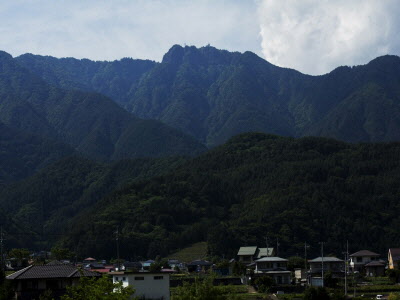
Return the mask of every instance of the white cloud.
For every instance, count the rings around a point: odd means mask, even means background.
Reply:
[[[116,1],[100,0],[71,0],[67,1],[41,0],[17,0],[0,3],[0,49],[9,52],[15,56],[26,52],[61,57],[70,56],[80,58],[85,57],[98,60],[111,60],[123,57],[146,58],[160,61],[163,54],[174,44],[184,44],[200,46],[208,44],[233,51],[244,51],[249,50],[261,54],[261,43],[257,16],[257,7],[253,1],[225,0],[202,0],[198,1],[172,0],[120,0]]]
[[[303,0],[259,0],[258,5],[258,14],[260,22],[260,32],[262,39],[262,51],[266,59],[272,63],[284,67],[293,68],[308,74],[322,74],[330,71],[339,65],[353,65],[364,64],[378,56],[386,54],[400,54],[400,4],[395,0]]]

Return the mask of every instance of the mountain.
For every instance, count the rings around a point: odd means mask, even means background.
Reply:
[[[189,136],[158,121],[140,119],[127,112],[107,97],[97,93],[70,89],[62,89],[49,84],[23,67],[7,53],[1,51],[0,56],[0,121],[9,127],[60,141],[71,146],[79,152],[91,158],[107,160],[135,157],[173,155],[179,154],[190,155],[204,151],[205,147]]]
[[[318,241],[325,241],[326,251],[339,255],[344,248],[346,240],[350,241],[350,248],[354,250],[366,248],[382,253],[389,247],[400,243],[400,238],[396,229],[400,223],[399,209],[400,143],[350,144],[330,139],[310,137],[297,139],[256,133],[240,135],[231,139],[225,144],[186,162],[163,175],[134,182],[104,197],[71,222],[65,236],[60,239],[61,244],[76,251],[82,256],[91,254],[104,257],[115,257],[115,249],[109,246],[114,240],[116,227],[120,232],[120,248],[122,257],[153,258],[158,255],[164,256],[171,252],[196,242],[207,241],[210,255],[234,257],[240,245],[265,245],[265,236],[280,243],[279,253],[283,256],[294,255],[304,249],[304,241],[312,245],[309,255],[318,255]]]
[[[352,142],[399,141],[400,123],[399,114],[400,100],[400,58],[396,56],[386,56],[380,57],[363,66],[351,67],[340,67],[327,74],[320,76],[309,76],[290,69],[281,68],[273,65],[251,52],[239,53],[220,50],[209,46],[200,48],[175,45],[165,54],[161,63],[128,59],[111,62],[92,62],[88,60],[59,59],[28,54],[16,58],[19,63],[47,81],[63,87],[72,87],[104,93],[129,111],[142,118],[160,120],[193,136],[210,146],[221,144],[232,136],[242,132],[257,131],[295,137],[313,135],[330,137]],[[96,86],[97,78],[101,78],[102,86]]]
[[[47,166],[25,180],[5,186],[0,194],[0,217],[3,210],[8,224],[0,224],[8,228],[13,224],[18,224],[19,228],[24,229],[18,231],[8,230],[14,246],[18,246],[41,249],[48,247],[64,234],[68,225],[77,216],[84,213],[110,192],[133,181],[161,174],[183,163],[186,159],[180,158],[151,158],[128,160],[123,160],[111,163],[101,163],[74,156],[69,156]],[[30,237],[27,243],[17,238],[21,231],[30,233]]]
[[[86,59],[65,58],[59,59],[49,56],[42,56],[29,54],[25,54],[15,58],[19,63],[26,67],[49,83],[65,89],[77,89],[94,92],[97,92],[112,98],[122,106],[128,101],[127,92],[135,88],[142,75],[154,67],[156,63],[149,60],[136,60],[129,58],[124,58],[119,61],[108,62],[106,61],[93,61]]]
[[[14,181],[30,176],[40,169],[49,164],[56,161],[65,156],[74,154],[74,149],[60,142],[55,141],[8,127],[0,122],[0,187],[5,184]]]

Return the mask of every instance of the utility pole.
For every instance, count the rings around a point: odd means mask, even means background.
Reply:
[[[321,256],[322,272],[322,287],[324,287],[324,259],[323,250],[323,246],[324,242],[320,242],[321,246]]]
[[[3,272],[5,271],[5,267],[4,252],[4,236],[3,227],[1,227],[0,230],[0,252],[1,258],[0,256],[1,262],[1,263],[0,267]]]
[[[347,278],[348,262],[348,254],[349,256],[348,249],[348,242],[347,240],[346,247],[346,252],[344,252],[345,256],[345,295],[347,298]]]
[[[118,270],[120,271],[120,263],[119,248],[119,226],[118,226],[116,231],[115,234],[116,242],[117,256],[118,264],[117,262],[118,266]]]
[[[306,242],[305,241],[304,250],[305,264],[305,270],[307,270],[307,249],[309,246],[309,244],[308,246]]]

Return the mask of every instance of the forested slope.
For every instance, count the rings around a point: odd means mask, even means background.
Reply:
[[[74,221],[63,241],[64,246],[75,247],[80,255],[92,254],[111,257],[116,255],[114,249],[109,247],[114,238],[113,233],[119,226],[122,256],[156,257],[199,241],[208,241],[209,254],[234,257],[239,245],[255,245],[264,246],[266,235],[272,241],[279,239],[281,256],[293,255],[302,251],[305,241],[312,245],[310,255],[318,255],[318,242],[324,241],[327,253],[341,254],[346,240],[350,240],[350,249],[355,251],[364,247],[384,254],[388,248],[400,244],[400,237],[397,230],[400,223],[399,210],[400,143],[350,144],[323,138],[286,138],[254,133],[237,136],[218,148],[189,161],[168,174],[137,182],[103,199],[87,213]]]
[[[0,52],[0,121],[9,127],[21,130],[57,140],[69,145],[90,158],[103,160],[150,156],[159,156],[181,154],[196,154],[205,150],[204,146],[191,137],[158,121],[150,120],[144,120],[137,118],[120,107],[113,101],[101,94],[70,89],[62,89],[50,85],[20,65],[8,53]]]
[[[158,174],[162,174],[184,162],[185,158],[152,158],[129,160],[122,160],[114,163],[108,164],[91,161],[87,159],[71,156],[58,161],[44,168],[29,178],[4,187],[0,195],[0,212],[7,213],[7,224],[3,224],[12,242],[7,245],[27,247],[33,249],[42,249],[49,248],[66,233],[67,226],[79,214],[93,213],[92,207],[98,201],[115,189],[119,188],[130,182],[143,178],[148,178]],[[29,233],[29,239],[24,240],[20,231],[10,228],[11,224],[18,224],[19,228],[23,228],[23,232]]]
[[[10,182],[30,176],[43,167],[65,156],[72,155],[74,152],[73,148],[59,142],[41,137],[33,134],[26,133],[22,131],[8,127],[0,122],[0,192],[3,185]]]

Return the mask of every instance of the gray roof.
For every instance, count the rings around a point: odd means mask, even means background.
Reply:
[[[358,251],[350,255],[350,257],[355,257],[372,256],[376,257],[380,256],[380,255],[371,251],[367,250],[361,250],[359,251]]]
[[[102,276],[98,273],[86,270],[80,269],[71,265],[43,265],[37,266],[31,265],[8,276],[6,278],[11,280],[18,279],[28,279],[51,278],[65,278],[88,277],[97,277]]]
[[[257,256],[257,258],[260,258],[268,256],[272,256],[273,254],[274,248],[259,248],[259,252]]]
[[[326,262],[344,262],[344,261],[335,257],[323,257],[323,261]],[[322,261],[322,257],[318,257],[316,258],[308,261],[311,263],[323,262]]]
[[[265,257],[261,258],[255,261],[258,262],[286,262],[289,260],[278,257]]]
[[[186,265],[188,266],[211,266],[212,264],[213,263],[205,260],[195,260],[190,263]]]
[[[240,248],[237,255],[255,255],[257,248],[257,246],[249,246],[247,247],[240,247]]]

